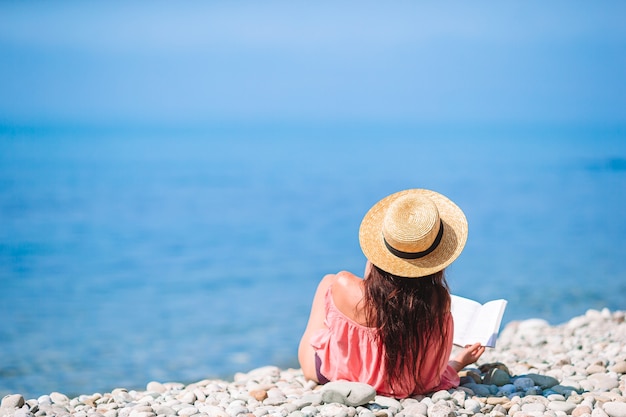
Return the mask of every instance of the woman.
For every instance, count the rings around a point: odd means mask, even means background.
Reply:
[[[366,383],[374,387],[379,394],[401,398],[456,387],[459,383],[458,371],[477,360],[486,349],[478,344],[467,346],[452,360],[453,320],[450,311],[450,297],[444,270],[460,255],[467,238],[467,221],[461,209],[443,195],[425,189],[410,189],[393,194],[380,201],[369,210],[362,221],[359,233],[360,245],[367,259],[364,280],[347,271],[325,276],[317,287],[308,324],[299,346],[299,361],[306,378],[322,383],[332,380],[346,380]]]

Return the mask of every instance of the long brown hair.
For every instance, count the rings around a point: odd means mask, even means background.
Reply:
[[[420,377],[424,355],[423,351],[427,348],[442,351],[446,333],[445,318],[450,309],[450,300],[449,289],[443,270],[425,277],[415,278],[403,278],[388,273],[373,265],[364,282],[364,311],[368,326],[377,328],[379,337],[385,349],[388,382],[392,388],[400,381],[404,381],[400,377],[406,372],[414,376],[416,386],[420,391],[423,387]],[[432,333],[441,337],[431,338]]]

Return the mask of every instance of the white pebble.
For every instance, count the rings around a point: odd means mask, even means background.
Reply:
[[[603,405],[603,409],[609,417],[626,417],[626,402],[611,401],[613,402],[608,402]]]

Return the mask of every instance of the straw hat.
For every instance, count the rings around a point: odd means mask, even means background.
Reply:
[[[468,228],[466,217],[460,208],[445,196],[436,192],[424,189],[410,189],[395,193],[379,201],[367,212],[360,226],[359,237],[361,248],[368,260],[381,269],[394,275],[410,278],[422,277],[439,271],[450,265],[460,254],[467,240]]]

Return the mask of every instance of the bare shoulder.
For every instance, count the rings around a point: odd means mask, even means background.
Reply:
[[[336,279],[335,274],[327,274],[319,281],[315,291],[313,302],[312,310],[323,310],[324,299],[328,289],[332,286]]]
[[[347,271],[341,271],[335,275],[335,280],[332,293],[334,303],[341,312],[350,318],[358,322],[362,321],[361,317],[362,315],[359,310],[359,305],[363,298],[363,280],[359,277]]]
[[[361,291],[362,285],[363,280],[359,277],[352,273],[347,271],[341,271],[334,275],[335,281],[342,291],[352,291],[357,290]]]
[[[335,274],[326,274],[318,284],[318,293],[325,293],[328,288],[332,286],[333,288],[333,298],[342,298],[355,292],[360,292],[360,286],[363,280],[351,273],[346,271],[342,271]]]

